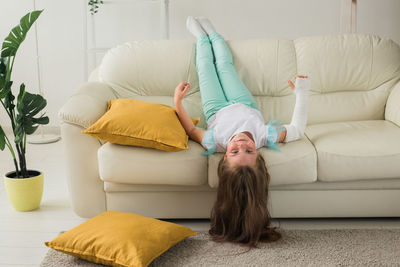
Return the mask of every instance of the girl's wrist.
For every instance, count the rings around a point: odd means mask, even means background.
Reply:
[[[181,100],[178,100],[174,101],[175,108],[177,109],[177,110],[182,108],[182,104]]]

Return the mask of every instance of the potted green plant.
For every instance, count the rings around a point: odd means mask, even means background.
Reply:
[[[27,135],[33,134],[40,124],[44,125],[49,123],[49,118],[43,114],[39,114],[47,104],[46,100],[40,95],[36,94],[32,94],[26,91],[24,83],[20,85],[17,98],[13,95],[12,87],[13,83],[11,77],[17,52],[21,44],[24,40],[29,30],[43,10],[31,12],[22,17],[19,25],[13,28],[2,44],[2,48],[0,58],[0,102],[9,117],[14,138],[10,141],[0,124],[0,150],[4,150],[6,146],[11,153],[16,170],[6,173],[4,179],[7,193],[10,201],[15,209],[19,211],[26,211],[33,210],[39,207],[41,201],[43,189],[43,172],[32,170],[27,169],[26,156],[25,158],[26,146],[26,139]]]

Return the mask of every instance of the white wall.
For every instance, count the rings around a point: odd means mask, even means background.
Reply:
[[[400,44],[400,0],[358,0],[357,9],[358,14],[357,17],[357,32],[363,33],[376,34],[382,37],[390,38]]]
[[[214,24],[217,30],[227,39],[273,38],[293,39],[298,37],[331,33],[339,33],[339,29],[340,1],[324,0],[305,0],[301,1],[293,0],[276,1],[270,0],[252,0],[248,1],[238,0],[226,0],[222,1],[208,0],[176,0],[171,2],[171,37],[178,39],[183,37],[188,38],[193,38],[187,31],[185,25],[185,20],[188,15],[199,16],[203,15],[209,17]]]
[[[186,31],[185,22],[187,15],[199,16],[203,15],[210,18],[219,32],[227,39],[272,38],[292,39],[307,36],[340,33],[340,24],[341,0],[280,0],[170,0],[170,39],[195,39]],[[49,117],[51,126],[59,126],[58,110],[71,94],[75,92],[84,81],[85,74],[84,47],[84,23],[86,19],[86,0],[63,1],[59,0],[36,0],[37,9],[45,9],[38,21],[38,34],[42,88],[48,101],[46,112]],[[144,1],[118,0],[118,4],[105,3],[94,17],[96,37],[95,42],[96,47],[109,47],[125,41],[145,39],[161,39],[160,3],[156,1]],[[357,0],[357,32],[370,33],[390,38],[400,44],[400,0]],[[32,28],[18,54],[13,78],[16,84],[25,82],[29,92],[38,92],[37,70],[35,50],[34,29]],[[18,24],[20,17],[33,9],[33,0],[0,0],[0,40],[4,39],[12,27]],[[0,107],[0,125],[8,125],[5,114]],[[100,61],[102,53],[98,52],[97,62]],[[89,46],[93,45],[89,33]],[[88,20],[91,26],[91,18],[89,13]]]

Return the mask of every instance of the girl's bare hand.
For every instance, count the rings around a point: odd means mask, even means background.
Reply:
[[[182,82],[175,88],[174,97],[174,102],[175,104],[180,103],[186,94],[190,87],[190,84],[187,82]]]
[[[288,80],[288,82],[292,90],[296,89],[295,88],[295,87],[294,83],[290,80]],[[297,76],[296,74],[295,79],[298,78],[308,78],[308,76],[298,75]]]

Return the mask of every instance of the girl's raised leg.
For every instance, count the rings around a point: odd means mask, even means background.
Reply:
[[[229,104],[225,96],[219,80],[217,74],[213,60],[213,55],[211,45],[207,35],[202,34],[197,37],[196,52],[196,68],[198,73],[201,96],[203,108],[204,113],[207,121],[220,109],[228,105]]]
[[[201,96],[204,113],[208,124],[209,119],[220,109],[228,105],[227,101],[217,75],[214,63],[214,58],[210,41],[206,33],[197,20],[190,16],[189,16],[186,23],[187,29],[197,38],[196,51],[196,68],[198,73]]]
[[[215,63],[218,76],[226,97],[230,103],[242,103],[251,107],[259,110],[254,98],[248,89],[241,80],[237,73],[233,64],[232,56],[231,52],[226,43],[224,39],[220,34],[214,32],[209,34],[209,38],[211,42],[215,57]]]

